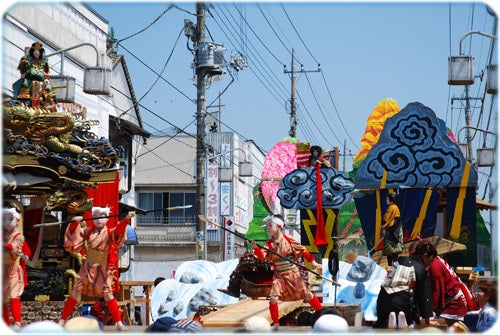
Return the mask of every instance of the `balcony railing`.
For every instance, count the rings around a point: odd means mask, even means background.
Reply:
[[[139,244],[144,246],[151,245],[161,246],[162,245],[168,246],[175,245],[194,245],[196,236],[196,223],[191,224],[162,224],[138,225],[136,228],[136,232]],[[207,242],[211,243],[220,241],[220,232],[215,230],[209,230],[206,235]]]
[[[163,244],[167,245],[178,244],[195,244],[195,237],[196,225],[194,224],[172,225],[167,225],[143,226],[138,226],[136,229],[139,245]]]
[[[188,216],[172,216],[168,217],[160,216],[151,216],[148,215],[144,216],[139,216],[137,220],[137,226],[146,226],[169,225],[187,225],[191,224],[196,225],[196,220],[194,215]]]

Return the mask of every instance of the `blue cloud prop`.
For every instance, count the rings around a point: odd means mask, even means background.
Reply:
[[[280,200],[283,207],[289,209],[305,209],[316,208],[317,199],[316,196],[316,169],[303,167],[295,170],[287,174],[280,182],[280,188],[277,195]],[[334,168],[330,168],[320,167],[322,184],[322,208],[341,208],[345,202],[349,201],[352,197],[350,193],[354,188],[354,182],[348,177]]]
[[[360,165],[356,172],[356,188],[360,189],[379,188],[385,171],[387,171],[386,188],[411,187],[461,187],[462,178],[465,168],[466,162],[458,146],[450,140],[446,133],[442,128],[438,119],[431,109],[418,102],[409,104],[398,113],[386,120],[385,124],[377,144],[371,149],[366,158]],[[468,186],[477,186],[477,172],[472,168],[468,177]]]

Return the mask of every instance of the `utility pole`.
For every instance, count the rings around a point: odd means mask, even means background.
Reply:
[[[470,108],[469,89],[469,85],[465,85],[466,99],[466,103],[465,116],[466,126],[470,126],[471,124],[471,112]],[[473,155],[472,142],[471,129],[467,127],[467,143],[468,157],[471,162],[473,161]]]
[[[197,162],[196,171],[196,193],[197,197],[196,202],[196,253],[197,259],[206,259],[207,252],[206,247],[206,223],[199,218],[199,215],[206,215],[205,191],[206,161],[206,129],[205,125],[206,109],[206,86],[205,82],[206,68],[198,65],[198,57],[196,57],[197,91],[197,111],[196,115],[197,127],[197,141],[196,158]],[[197,41],[198,45],[205,41],[205,8],[203,2],[196,3],[197,23],[196,27]]]
[[[478,97],[469,97],[469,85],[465,85],[465,93],[466,91],[465,97],[452,97],[451,100],[452,105],[455,100],[461,101],[465,99],[465,119],[466,125],[465,127],[467,132],[466,135],[467,151],[465,154],[467,160],[472,163],[474,161],[472,139],[471,128],[471,107],[470,100],[477,100],[482,102],[484,98]],[[460,132],[461,131],[457,132],[457,137]],[[457,139],[460,141],[460,138]]]
[[[338,147],[335,147],[333,148],[334,152],[334,162],[333,167],[338,170],[339,168],[339,149]]]
[[[294,49],[292,49],[291,75],[291,103],[290,124],[290,129],[289,134],[290,136],[295,138],[296,136],[297,119],[296,116],[296,80],[294,63]],[[286,70],[285,73],[287,73]]]
[[[197,24],[195,25],[188,19],[184,19],[184,33],[190,40],[194,42],[194,48],[187,47],[195,56],[194,65],[196,69],[197,85],[197,101],[196,124],[197,125],[196,156],[196,258],[206,260],[208,251],[206,235],[207,231],[207,223],[199,218],[206,215],[207,209],[206,199],[207,155],[206,130],[207,116],[206,95],[206,78],[224,74],[223,67],[229,66],[238,71],[248,66],[242,57],[231,56],[231,63],[226,63],[223,56],[224,50],[222,44],[217,44],[205,41],[206,35],[205,12],[205,3],[201,2],[196,2],[196,8]],[[220,131],[221,123],[220,125],[221,102],[219,93],[219,114],[217,128],[210,131]]]
[[[346,141],[344,138],[343,153],[343,172],[346,172]]]
[[[291,71],[287,71],[285,64],[284,67],[284,73],[291,74],[291,99],[290,122],[290,128],[289,135],[295,138],[296,136],[297,121],[296,112],[297,108],[296,107],[296,78],[295,63],[294,50],[292,47],[292,52]],[[299,73],[314,72],[321,72],[319,63],[317,70],[305,70],[302,64]]]

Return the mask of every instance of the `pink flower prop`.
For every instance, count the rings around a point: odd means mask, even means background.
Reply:
[[[261,187],[264,199],[269,209],[274,207],[270,205],[277,201],[277,193],[279,189],[279,182],[285,175],[297,168],[297,151],[296,144],[288,141],[284,141],[273,146],[267,155],[264,161],[262,175],[262,182]]]

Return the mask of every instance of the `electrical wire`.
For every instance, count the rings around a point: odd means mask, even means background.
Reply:
[[[310,130],[310,129],[309,127],[308,131],[309,129],[310,134],[314,133]],[[249,22],[246,22],[248,26],[251,26],[247,23]],[[282,99],[285,100],[287,100],[287,98]],[[241,11],[240,14],[241,16]],[[306,132],[307,134],[307,129]],[[227,19],[227,16],[226,17]]]
[[[126,37],[116,41],[117,45],[121,42],[126,40],[132,37],[136,36],[140,34],[148,29],[156,23],[157,23],[160,18],[169,11],[176,6],[173,5],[175,4],[170,4],[160,15],[149,24],[145,27],[137,32],[130,35]]]
[[[126,48],[122,45],[121,46],[122,48],[134,58],[138,61],[155,74],[180,94],[190,101],[196,104],[195,100],[191,98],[166,79],[153,69],[147,64],[133,53]]]
[[[254,60],[259,65],[255,67],[262,77],[271,78],[272,83],[268,82],[272,88],[279,96],[280,92],[277,91],[278,87],[282,87],[282,91],[287,92],[287,88],[283,85],[278,77],[274,73],[268,63],[267,63],[253,43],[250,42],[249,44],[255,52],[251,52],[251,57],[247,57],[247,60]],[[226,36],[229,37],[225,33],[226,30],[230,32],[234,39],[236,40],[235,35],[241,29],[237,29],[228,17],[228,15],[231,16],[233,22],[237,23],[237,20],[232,15],[227,7],[226,8],[227,14],[224,12],[222,6],[220,12],[225,18],[218,17],[223,23],[228,22],[229,26],[225,23],[226,29],[222,29],[219,24],[219,26]],[[267,76],[260,70],[265,68],[268,70],[267,74],[272,74]],[[227,39],[231,41],[231,37]],[[218,24],[216,20],[216,24]],[[284,95],[286,96],[286,92]]]
[[[330,141],[326,136],[323,131],[320,130],[317,124],[317,122],[315,122],[307,108],[304,107],[304,108],[312,121],[313,121],[313,125],[316,129],[317,130],[317,134],[319,134],[328,145],[329,147],[333,147],[333,146]],[[303,101],[301,96],[300,93],[297,93],[297,96],[301,102]],[[315,142],[315,143],[319,144],[320,143],[317,139]]]
[[[350,133],[346,128],[344,123],[340,115],[333,99],[332,94],[328,85],[327,84],[323,71],[321,71],[321,74],[331,102],[336,114],[339,121],[347,136],[353,145],[356,150],[359,150],[359,145],[354,141],[350,135]]]
[[[280,4],[288,20],[293,28],[299,39],[302,43],[310,55],[317,64],[321,64],[316,59],[305,43],[301,36],[294,25],[282,3]]]
[[[170,53],[161,70],[148,90],[143,94],[139,100],[140,101],[147,95],[158,82],[170,61],[173,54],[176,48],[181,35],[184,29],[183,27],[179,32],[179,33],[174,43],[174,45]]]
[[[179,32],[179,33],[172,49],[159,74],[158,74],[153,82],[143,95],[139,98],[135,104],[128,109],[121,113],[118,118],[120,119],[121,117],[137,106],[137,103],[143,100],[150,92],[158,82],[160,78],[165,70],[170,60],[177,45],[184,28],[182,28]]]
[[[312,94],[318,108],[324,120],[326,125],[331,132],[333,136],[338,142],[339,144],[343,142],[337,137],[336,133],[327,118],[319,102],[315,92],[309,79],[309,77],[307,73],[305,73],[305,77],[307,82],[309,85]]]
[[[286,49],[286,45],[284,45],[284,42],[280,39],[281,43],[285,46]],[[266,20],[270,26],[269,19],[268,21],[266,17]],[[261,10],[261,14],[265,16],[263,12]],[[313,132],[309,129],[308,129],[311,134]],[[275,34],[277,33],[275,32],[277,31],[273,30]],[[251,26],[248,23],[247,21],[247,25]],[[335,134],[334,132],[331,133]],[[313,92],[315,91],[313,90],[312,90]],[[241,16],[241,11],[240,14]],[[320,131],[319,133],[321,133]],[[311,118],[312,120],[312,117]],[[306,131],[307,133],[307,130]]]
[[[259,5],[259,9],[262,15],[265,17],[266,21],[271,28],[274,33],[278,38],[282,45],[289,51],[287,47],[284,43],[282,39],[280,39],[276,32],[272,27],[272,26],[269,21],[265,15],[262,11]],[[315,94],[313,89],[311,85],[311,91]],[[247,21],[245,21],[250,28],[251,28]],[[336,136],[335,133],[332,129],[332,133]],[[299,33],[296,30],[297,34]],[[263,43],[262,40],[261,43]],[[255,32],[254,33],[256,36]],[[241,15],[241,12],[240,13]],[[300,35],[299,36],[300,38]],[[302,41],[303,43],[303,40]],[[324,114],[323,115],[324,117]]]
[[[322,75],[324,85],[328,92],[330,100],[338,118],[338,120],[342,127],[345,133],[347,138],[351,141],[355,148],[359,148],[359,147],[352,138],[346,128],[336,106],[331,93],[330,89],[328,85],[325,77],[323,71],[320,71]],[[293,28],[299,39],[310,55],[317,64],[321,64],[312,53],[299,32],[298,31],[285,8],[282,3],[280,4],[290,24]],[[338,140],[339,140],[336,134],[333,130],[325,116],[322,110],[318,104],[320,111],[328,125],[334,136]],[[308,82],[315,99],[317,102],[316,94],[308,78]],[[338,142],[341,143],[341,141]]]
[[[258,52],[255,53],[250,50],[251,58],[247,56],[247,61],[254,60],[257,62],[257,67],[249,66],[250,71],[251,71],[263,86],[271,95],[274,99],[280,103],[287,98],[283,98],[283,93],[277,90],[281,86],[286,92],[286,89],[276,76],[276,80],[272,80],[271,76],[267,76],[260,70],[265,68],[259,60],[259,59],[263,59]],[[221,14],[225,16],[225,19],[222,19],[219,14],[219,19],[225,26],[225,28],[221,27],[217,20],[215,22],[223,32],[227,39],[231,41],[233,39],[227,35],[226,31],[229,31],[232,35],[235,40],[232,30],[236,30],[227,17],[224,12],[221,11]],[[271,70],[266,73],[274,75],[274,74]],[[230,27],[226,24],[226,20],[232,26]],[[269,69],[269,65],[265,62],[264,63]],[[250,45],[255,49],[255,48],[250,41]],[[271,84],[270,80],[273,81]],[[264,80],[267,82],[266,84]]]
[[[287,50],[291,49],[286,45],[277,33],[269,21],[266,16],[263,12],[261,7],[257,2],[257,6],[259,10],[262,15],[273,32],[274,34],[286,50]],[[290,54],[291,56],[291,53]]]
[[[286,65],[281,61],[280,61],[278,57],[274,54],[262,40],[259,35],[258,35],[247,21],[242,15],[238,8],[235,8],[243,19],[245,23],[250,30],[261,44],[275,60],[283,66]]]

